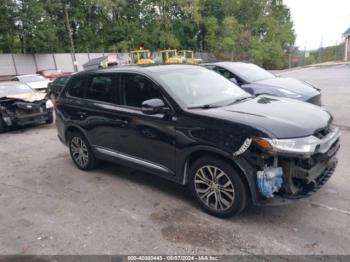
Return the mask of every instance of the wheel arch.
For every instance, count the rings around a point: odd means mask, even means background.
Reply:
[[[65,129],[64,133],[65,143],[66,144],[68,144],[69,143],[68,138],[69,138],[69,134],[73,133],[74,132],[78,132],[84,135],[84,137],[88,140],[89,144],[90,142],[86,133],[83,128],[79,127],[81,126],[73,125],[68,125]]]
[[[253,176],[251,175],[252,169],[247,161],[241,157],[234,158],[228,153],[215,148],[207,147],[195,147],[182,159],[182,163],[180,164],[182,177],[181,176],[181,180],[183,185],[187,185],[189,180],[189,171],[190,167],[195,161],[201,157],[206,156],[210,156],[218,158],[224,161],[234,168],[241,177],[248,191],[248,195],[254,199],[257,197],[256,186]]]

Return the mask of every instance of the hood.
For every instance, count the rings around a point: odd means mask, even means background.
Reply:
[[[229,121],[238,124],[246,125],[259,130],[264,133],[269,134],[273,138],[293,138],[309,136],[329,125],[332,120],[332,118],[330,114],[322,108],[311,104],[292,99],[269,96],[260,96],[228,106],[209,109],[198,109],[193,113]]]
[[[28,102],[33,102],[43,100],[45,99],[46,95],[45,93],[35,92],[31,93],[21,94],[13,95],[9,95],[5,97],[15,99],[22,100]]]
[[[51,82],[49,81],[38,81],[40,82],[35,82],[25,83],[33,89],[46,89],[48,85]]]
[[[281,88],[286,89],[295,93],[302,95],[306,97],[310,97],[315,95],[319,93],[320,92],[308,84],[302,81],[296,79],[290,78],[281,77],[277,77],[275,78],[274,78],[253,82],[252,85],[257,86],[255,85],[270,87]]]

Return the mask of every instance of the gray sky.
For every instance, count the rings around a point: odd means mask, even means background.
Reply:
[[[350,27],[350,0],[284,0],[283,2],[290,8],[292,19],[294,23],[294,29],[297,35],[296,44],[300,49],[304,49],[305,43],[307,50],[316,49],[320,46],[321,40],[323,40],[323,46],[335,45],[336,41],[339,43],[342,39],[341,34]]]

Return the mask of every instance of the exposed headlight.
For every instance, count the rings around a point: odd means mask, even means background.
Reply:
[[[299,138],[286,139],[264,138],[255,138],[254,141],[259,147],[267,151],[276,153],[295,154],[299,154],[309,156],[315,153],[326,153],[336,142],[340,137],[340,131],[338,127],[330,126],[330,132],[321,139],[315,136],[311,136]]]
[[[264,149],[272,152],[283,153],[289,153],[309,155],[313,154],[316,150],[317,146],[319,145],[320,141],[319,139],[313,136],[308,137],[289,139],[278,139],[258,138],[254,140],[260,147]]]
[[[47,100],[45,106],[46,104],[46,109],[50,109],[53,108],[53,104],[51,100]]]
[[[282,88],[277,88],[277,90],[284,94],[287,97],[296,98],[301,97],[301,95],[289,90]]]

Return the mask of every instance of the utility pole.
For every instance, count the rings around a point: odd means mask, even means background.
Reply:
[[[306,55],[306,41],[304,45],[303,57],[303,61],[302,65],[304,66],[305,65]]]
[[[323,37],[321,38],[320,47],[318,51],[318,63],[322,63],[322,59],[323,49]]]
[[[66,24],[69,36],[71,48],[71,53],[73,60],[74,71],[76,72],[78,71],[76,58],[75,55],[74,41],[73,40],[72,31],[70,26],[68,10],[69,10],[70,6],[71,5],[67,4],[65,6],[65,14]]]
[[[288,62],[288,68],[292,68],[292,57],[293,49],[293,45],[290,45],[289,47]]]
[[[288,60],[288,68],[290,69],[292,67],[292,63],[291,62],[292,58],[291,51],[289,51]]]
[[[337,51],[338,47],[338,41],[336,41],[335,48],[334,57],[334,61],[337,61],[337,57],[338,49]]]
[[[345,36],[345,52],[344,61],[348,61],[348,48],[349,38],[348,40],[349,36]]]

